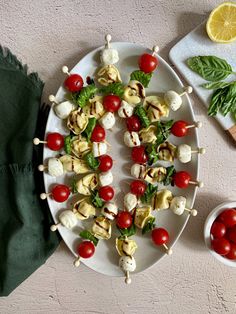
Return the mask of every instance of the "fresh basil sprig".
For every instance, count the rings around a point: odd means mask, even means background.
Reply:
[[[218,82],[211,82],[202,84],[201,87],[205,88],[206,89],[214,89],[223,88],[228,86],[232,84],[233,83],[235,82],[224,82],[220,81]]]
[[[92,152],[87,153],[84,157],[84,159],[87,165],[93,170],[97,170],[100,164],[99,160],[96,158],[94,156]]]
[[[157,137],[156,144],[159,145],[166,141],[170,134],[170,131],[172,126],[174,122],[173,120],[168,120],[170,121],[158,121],[157,124]]]
[[[99,194],[97,190],[93,190],[95,191],[91,191],[91,195],[90,199],[92,204],[97,208],[102,208],[104,204],[104,202],[99,196]]]
[[[87,230],[82,230],[84,231],[81,231],[79,235],[80,235],[81,238],[86,239],[94,243],[95,246],[97,246],[97,245],[99,241],[100,240],[96,238],[91,232]]]
[[[125,237],[129,237],[135,234],[136,232],[136,227],[133,223],[129,228],[122,229],[117,226],[118,229],[121,235],[119,238],[124,239]]]
[[[124,93],[124,85],[121,83],[118,82],[110,84],[107,86],[105,86],[99,89],[99,93],[104,94],[102,95],[107,95],[112,94],[116,95],[120,97],[122,97]]]
[[[157,146],[159,145],[155,144],[148,144],[146,147],[146,152],[148,156],[148,164],[151,165],[152,165],[157,162],[158,158],[159,159],[157,151]]]
[[[64,139],[64,149],[66,153],[67,154],[71,154],[71,143],[73,136],[71,135],[67,135]]]
[[[84,87],[83,87],[81,91],[77,93],[72,93],[71,97],[72,99],[79,107],[83,108],[87,103],[90,98],[92,98],[97,91],[98,90],[96,86],[93,84],[89,85],[88,85]]]
[[[130,80],[136,80],[140,82],[145,88],[148,87],[150,81],[152,77],[153,72],[149,73],[144,73],[144,72],[140,70],[135,70],[137,71],[132,72],[130,76]]]
[[[134,114],[138,116],[141,122],[142,127],[146,128],[149,127],[150,123],[149,118],[148,120],[147,114],[145,110],[141,104],[140,104],[136,106],[134,110]]]
[[[141,202],[145,204],[148,204],[151,200],[153,196],[157,191],[158,190],[158,186],[155,186],[150,183],[148,183],[148,185],[146,189],[144,194],[141,197]]]
[[[163,183],[166,187],[166,185],[170,185],[172,183],[173,177],[173,176],[176,172],[176,171],[173,165],[166,168],[166,170],[167,172],[165,177],[163,181]]]
[[[142,229],[142,234],[146,234],[148,232],[152,231],[155,227],[156,226],[155,223],[155,217],[150,217],[150,218]]]
[[[82,134],[87,140],[89,142],[94,128],[96,124],[96,119],[94,116],[93,118],[89,118],[88,124],[86,128],[82,133]]]
[[[78,192],[77,189],[77,181],[75,175],[72,179],[71,184],[71,190],[73,194],[76,194]]]
[[[196,56],[188,59],[187,62],[188,66],[195,72],[197,73],[206,80],[215,82],[224,79],[229,76],[229,75],[234,73],[230,64],[228,64],[226,60],[220,58],[215,56]]]

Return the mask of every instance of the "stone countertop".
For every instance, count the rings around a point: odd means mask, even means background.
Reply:
[[[125,286],[122,278],[111,278],[100,275],[82,265],[79,271],[72,266],[73,257],[63,243],[51,258],[7,298],[0,298],[0,313],[47,313],[143,313],[236,313],[236,270],[219,263],[205,249],[203,239],[203,227],[205,219],[211,209],[221,202],[227,200],[235,200],[236,190],[236,167],[235,148],[230,139],[219,126],[215,120],[207,117],[205,108],[196,97],[192,96],[196,119],[202,121],[204,126],[199,133],[201,146],[207,148],[207,154],[201,158],[200,176],[206,186],[198,192],[195,205],[199,212],[198,216],[190,220],[184,232],[175,246],[174,253],[171,257],[163,259],[152,268],[136,276],[130,286]],[[126,41],[137,42],[150,47],[156,42],[161,48],[160,53],[167,61],[170,48],[181,38],[204,20],[212,9],[222,1],[210,0],[186,1],[160,0],[102,1],[92,0],[83,1],[67,0],[42,1],[14,0],[8,1],[0,0],[0,34],[1,44],[10,48],[32,70],[36,70],[45,82],[44,100],[47,100],[49,94],[55,93],[63,78],[60,69],[63,63],[71,67],[90,50],[102,44],[105,33],[111,33],[114,41]]]

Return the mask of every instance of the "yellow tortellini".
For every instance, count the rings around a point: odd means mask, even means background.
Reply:
[[[176,146],[167,141],[158,146],[157,151],[160,160],[161,160],[173,162],[175,157],[176,150]]]
[[[125,238],[127,239],[116,238],[116,247],[117,251],[120,256],[133,256],[135,252],[138,247],[135,241],[131,239]]]
[[[90,195],[93,190],[95,189],[98,184],[98,176],[96,173],[92,173],[87,175],[86,175],[81,179],[76,182],[76,188],[77,192],[83,195]]]
[[[157,127],[153,125],[150,125],[149,127],[142,129],[139,131],[139,137],[141,142],[144,143],[155,143],[156,139],[157,139],[156,135],[157,131]]]
[[[103,96],[99,96],[97,95],[90,99],[86,106],[82,109],[84,113],[87,117],[94,117],[97,119],[99,119],[104,115],[105,111],[103,105]]]
[[[88,199],[89,198],[85,198],[81,200],[80,200],[75,203],[74,203],[73,207],[73,211],[77,218],[81,220],[85,220],[92,216],[95,216],[96,210],[96,208],[92,205],[90,203]]]
[[[155,195],[153,196],[152,201],[152,205],[153,209],[158,211],[161,210],[168,209],[170,205],[171,200],[173,199],[173,195],[172,195],[171,191],[170,191],[166,189],[162,189],[164,190],[157,191]]]
[[[100,84],[104,86],[108,86],[110,84],[118,82],[121,82],[121,79],[120,74],[117,68],[113,65],[109,64],[110,65],[106,65],[99,70],[97,74],[97,79]]]
[[[136,208],[135,213],[134,223],[137,227],[142,229],[145,225],[148,220],[149,220],[151,216],[152,218],[151,213],[151,206],[142,206],[144,207],[140,207]]]
[[[86,128],[88,124],[88,118],[82,111],[78,110],[73,110],[68,117],[67,122],[67,126],[73,133],[77,135],[83,132]]]
[[[158,96],[149,96],[145,98],[143,105],[145,110],[146,110],[148,118],[149,118],[150,122],[154,122],[159,121],[161,117],[168,117],[169,115],[169,109],[162,98]]]
[[[101,239],[103,239],[108,240],[111,236],[111,224],[110,220],[106,218],[103,216],[98,216],[94,221],[92,228],[92,232],[96,238]]]

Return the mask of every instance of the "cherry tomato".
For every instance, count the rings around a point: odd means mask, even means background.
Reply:
[[[104,97],[103,102],[104,109],[109,112],[114,112],[118,111],[118,108],[119,110],[121,104],[121,100],[119,96],[115,95],[108,95]]]
[[[227,209],[225,210],[219,215],[218,220],[222,222],[226,227],[234,227],[232,226],[236,225],[236,210],[232,208],[231,209]]]
[[[236,245],[236,226],[233,227],[228,229],[226,234],[226,238],[231,241],[235,243]]]
[[[91,141],[94,142],[101,142],[105,140],[106,133],[104,128],[98,124],[94,127],[92,134],[91,135]]]
[[[184,171],[179,171],[181,172],[176,172],[173,177],[174,182],[177,187],[182,188],[187,188],[190,180],[191,178],[188,172]]]
[[[162,228],[156,228],[152,230],[152,236],[151,234],[153,242],[157,245],[162,245],[169,241],[169,235],[166,229]]]
[[[133,147],[132,150],[131,156],[132,160],[136,163],[143,164],[147,162],[148,161],[148,157],[145,151],[145,146],[135,146],[137,147]]]
[[[126,119],[126,122],[127,128],[130,132],[135,131],[133,132],[138,132],[141,128],[141,123],[139,117],[136,115],[134,115]]]
[[[236,260],[236,244],[232,243],[231,244],[231,248],[229,252],[225,257],[232,260]]]
[[[80,243],[77,248],[77,253],[78,253],[80,257],[85,258],[89,258],[93,256],[95,252],[95,247],[93,243],[94,242],[88,241],[84,241]]]
[[[188,125],[185,121],[181,120],[178,121],[177,121],[172,125],[171,129],[171,133],[176,136],[178,137],[182,137],[186,135],[187,134],[187,130],[189,130],[185,127]]]
[[[224,224],[220,222],[216,221],[215,220],[211,227],[211,235],[215,238],[219,238],[224,237],[224,236],[226,232],[226,228]]]
[[[98,157],[99,163],[100,163],[99,166],[99,170],[103,172],[106,172],[111,169],[113,165],[113,161],[112,158],[108,155],[102,155]]]
[[[83,87],[84,82],[83,81],[82,77],[78,74],[72,74],[68,76],[64,83],[64,86],[71,92],[76,92],[80,91]]]
[[[132,215],[129,212],[125,211],[120,211],[117,216],[116,221],[118,227],[122,229],[128,228],[132,225],[133,219]]]
[[[114,196],[114,189],[110,186],[104,186],[100,188],[99,191],[99,197],[103,199],[104,201],[108,201],[112,200],[112,199]]]
[[[64,137],[60,134],[56,132],[52,133],[50,133],[48,134],[46,139],[48,148],[49,148],[54,151],[60,150],[60,149],[64,147]]]
[[[68,186],[61,184],[54,186],[51,192],[52,194],[53,199],[58,202],[63,202],[67,200],[70,194],[70,190]]]
[[[139,66],[140,70],[146,73],[148,73],[153,72],[156,68],[158,64],[158,61],[156,57],[146,53],[142,55],[141,56],[139,60]]]
[[[231,246],[229,241],[227,239],[223,238],[219,238],[217,239],[213,239],[211,243],[212,245],[213,250],[217,253],[221,255],[227,255],[230,251]]]
[[[145,193],[146,189],[146,184],[143,182],[139,180],[135,180],[131,182],[130,187],[131,193],[136,195],[139,196],[143,195]]]

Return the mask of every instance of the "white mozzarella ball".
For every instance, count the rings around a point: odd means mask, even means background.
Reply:
[[[139,138],[139,134],[137,132],[133,132],[132,130],[132,132],[126,131],[124,134],[124,141],[125,145],[128,145],[126,146],[131,147],[140,146],[141,143]]]
[[[64,211],[60,214],[59,219],[62,225],[69,229],[73,228],[77,223],[77,219],[74,213],[70,210],[66,210]]]
[[[110,220],[114,220],[118,212],[118,207],[113,203],[109,202],[107,203],[103,206],[103,207],[101,211],[102,215],[109,219]]]
[[[100,59],[101,57],[101,62],[105,65],[109,65],[117,63],[119,61],[119,57],[118,52],[116,49],[110,48],[106,48],[101,51]]]
[[[135,163],[137,164],[133,164],[131,168],[131,175],[134,177],[139,179],[143,177],[143,174],[146,169],[146,166],[144,165],[139,164]]]
[[[122,118],[127,118],[132,116],[134,111],[134,106],[133,106],[127,102],[123,100],[122,99],[121,105],[118,111],[118,115]]]
[[[136,262],[134,258],[135,257],[127,256],[121,256],[119,262],[119,267],[125,272],[133,272],[136,268]]]
[[[107,144],[103,142],[93,142],[92,146],[92,150],[94,157],[98,157],[107,153]]]
[[[111,112],[106,112],[99,121],[102,127],[104,127],[106,129],[111,129],[115,124],[115,115]]]
[[[61,161],[57,158],[56,158],[53,157],[48,160],[48,172],[51,176],[56,177],[63,175],[64,170],[63,169],[63,165]]]
[[[57,103],[54,107],[54,110],[57,116],[61,119],[67,119],[69,115],[74,109],[74,105],[69,101],[65,101],[58,104]]]
[[[182,103],[182,99],[179,95],[179,94],[174,91],[170,90],[171,91],[167,91],[164,95],[164,99],[167,105],[174,111],[176,111],[181,107]]]
[[[174,214],[178,215],[182,215],[185,209],[186,202],[186,198],[182,196],[177,196],[173,198],[170,204],[170,210],[172,210]]]
[[[108,172],[101,172],[99,175],[99,182],[101,186],[103,186],[110,185],[113,181],[113,175],[111,171],[106,171]]]
[[[127,193],[124,197],[124,205],[125,209],[129,210],[127,211],[132,211],[137,205],[138,201],[137,196],[129,192],[130,193]]]
[[[177,148],[177,157],[181,163],[189,163],[187,162],[191,161],[191,146],[190,146],[186,144],[180,144]]]

